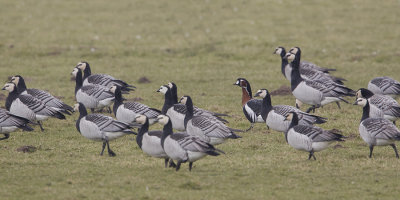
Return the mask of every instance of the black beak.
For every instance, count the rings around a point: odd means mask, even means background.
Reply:
[[[353,104],[354,105],[358,105],[356,100]]]
[[[282,58],[287,59],[290,55],[290,53],[288,53]]]
[[[259,97],[260,95],[260,93],[258,92],[253,96],[255,97]]]

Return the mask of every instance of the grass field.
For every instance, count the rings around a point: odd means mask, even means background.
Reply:
[[[126,98],[141,97],[142,103],[161,109],[164,97],[155,92],[161,85],[173,80],[178,86],[178,95],[191,95],[196,106],[231,115],[229,127],[243,129],[250,125],[242,113],[240,88],[232,85],[239,76],[249,79],[254,92],[264,87],[272,91],[284,85],[289,85],[280,72],[280,58],[272,53],[277,46],[302,47],[302,58],[322,66],[338,69],[333,74],[347,79],[346,85],[354,89],[363,88],[372,77],[388,75],[400,81],[400,12],[400,1],[347,0],[331,1],[318,0],[302,1],[277,0],[253,1],[177,1],[82,1],[72,0],[22,1],[1,0],[0,8],[0,80],[6,81],[9,76],[20,74],[25,77],[28,87],[46,89],[72,106],[74,102],[74,82],[70,81],[70,73],[75,65],[82,60],[90,62],[93,73],[106,73],[136,85],[138,89]],[[315,111],[330,120],[320,127],[341,129],[349,138],[339,146],[317,153],[317,161],[307,161],[307,153],[296,151],[287,145],[281,133],[267,130],[265,124],[257,124],[251,132],[243,133],[240,140],[229,141],[219,146],[227,154],[217,157],[208,157],[195,163],[192,172],[188,172],[186,163],[179,172],[163,168],[163,161],[145,156],[130,135],[110,143],[111,147],[116,153],[117,157],[99,156],[101,144],[83,138],[75,129],[76,113],[63,121],[51,119],[43,123],[46,131],[22,132],[12,133],[10,139],[0,142],[0,199],[397,199],[400,195],[400,162],[390,147],[376,147],[372,160],[368,158],[369,149],[357,134],[362,108],[344,104],[340,111],[334,104]],[[294,96],[272,96],[273,104],[294,104]],[[28,145],[36,147],[37,151],[30,153],[17,152],[17,148]],[[138,83],[139,77],[147,77],[151,83]],[[7,93],[1,91],[2,106]],[[162,129],[158,124],[150,129]]]

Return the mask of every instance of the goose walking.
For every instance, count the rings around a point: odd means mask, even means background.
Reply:
[[[13,115],[27,119],[32,122],[37,121],[42,131],[44,131],[41,122],[49,118],[50,117],[54,117],[60,119],[65,119],[65,116],[60,112],[51,107],[44,105],[41,101],[34,97],[28,94],[19,94],[16,85],[13,83],[6,83],[2,89],[3,90],[7,90],[9,93],[8,97],[7,97],[5,106],[8,111]]]
[[[364,98],[368,100],[370,109],[370,113],[369,113],[372,118],[384,118],[389,120],[394,122],[395,123],[396,120],[400,118],[400,106],[396,100],[389,96],[376,94],[373,93],[369,90],[364,88],[360,88],[356,93],[357,98]]]
[[[100,85],[104,86],[108,88],[115,85],[116,86],[120,86],[122,91],[124,91],[128,92],[134,90],[135,86],[129,84],[121,80],[116,79],[113,77],[109,75],[103,74],[92,74],[91,71],[90,65],[86,62],[79,62],[76,66],[75,68],[79,68],[80,69],[84,72],[83,81],[83,86],[93,84]],[[73,71],[72,75],[77,76],[76,72]]]
[[[285,57],[291,60],[293,64],[293,68],[291,76],[291,89],[292,93],[296,98],[302,102],[313,106],[306,111],[309,112],[315,109],[330,103],[335,102],[342,101],[348,103],[343,97],[346,96],[354,96],[354,91],[342,85],[337,84],[332,82],[327,82],[308,80],[303,79],[300,75],[299,70],[299,66],[301,54],[300,48],[296,47],[291,50]]]
[[[373,150],[375,146],[385,146],[390,145],[393,149],[397,158],[399,158],[398,152],[396,147],[395,142],[400,140],[400,132],[398,128],[390,121],[386,119],[382,118],[370,118],[370,104],[368,100],[364,98],[358,98],[354,104],[354,105],[358,105],[363,106],[363,111],[361,121],[359,127],[359,132],[362,139],[368,144],[370,151],[369,158],[373,157],[372,156]]]
[[[244,78],[238,78],[234,84],[232,85],[236,85],[242,88],[242,109],[245,116],[251,124],[249,128],[244,131],[248,131],[252,129],[255,123],[264,123],[266,119],[263,119],[261,115],[262,105],[262,100],[252,98],[252,91],[250,83]]]
[[[4,109],[0,108],[0,134],[2,134],[5,136],[2,138],[0,138],[0,140],[4,140],[9,138],[10,134],[8,134],[15,131],[18,129],[20,129],[24,131],[31,131],[35,130],[28,125],[29,122],[31,122],[27,119],[10,114],[10,112]]]
[[[112,86],[110,90],[110,91],[114,93],[115,97],[115,101],[113,106],[113,110],[115,117],[116,115],[117,120],[130,124],[135,120],[136,116],[141,115],[139,114],[144,115],[148,118],[150,125],[154,124],[157,117],[162,112],[154,108],[151,108],[146,105],[142,104],[138,102],[124,102],[124,100],[122,96],[121,89],[119,86]]]
[[[294,149],[309,152],[309,161],[312,156],[315,161],[316,159],[314,153],[321,151],[329,147],[329,144],[335,141],[343,141],[344,136],[338,133],[337,134],[337,130],[325,130],[319,127],[308,125],[299,125],[299,120],[298,116],[296,112],[290,112],[286,118],[286,120],[291,121],[289,128],[287,132],[285,132],[285,137],[288,144],[294,148]]]
[[[81,134],[83,136],[90,140],[99,141],[103,142],[101,154],[102,156],[104,151],[106,144],[109,156],[115,156],[116,154],[110,149],[109,145],[109,141],[111,141],[128,134],[137,134],[129,129],[133,128],[129,124],[115,120],[111,117],[99,114],[88,114],[84,104],[80,103],[74,105],[74,110],[80,113],[78,120],[76,122],[76,128]]]
[[[386,95],[388,95],[394,97],[400,95],[400,82],[397,81],[390,77],[377,77],[373,79],[368,83],[368,90],[369,90],[375,94]]]
[[[82,71],[78,68],[74,68],[74,73],[75,71],[77,75],[76,78],[75,95],[77,102],[81,103],[87,108],[91,109],[92,113],[93,113],[95,109],[102,109],[102,108],[111,106],[115,98],[114,93],[111,92],[110,89],[103,86],[97,85],[87,85],[83,86],[82,83]]]
[[[71,115],[71,112],[73,112],[73,108],[70,106],[66,104],[59,99],[47,92],[42,90],[31,88],[27,89],[27,87],[25,81],[23,77],[19,75],[18,75],[11,77],[11,82],[15,83],[17,87],[18,93],[23,94],[28,94],[38,99],[44,103],[44,105],[54,108],[56,110],[61,112],[65,114]]]
[[[299,123],[301,125],[305,125],[320,124],[325,123],[327,119],[319,116],[309,114],[302,111],[294,107],[286,105],[278,105],[272,106],[271,98],[270,94],[267,89],[261,89],[253,96],[263,98],[262,102],[261,111],[261,115],[267,126],[273,130],[281,132],[286,132],[289,128],[291,122],[286,120],[286,116],[291,112],[295,112],[297,114]]]
[[[192,100],[190,96],[183,96],[180,101],[182,103],[186,105],[187,112],[184,119],[184,123],[186,130],[187,134],[196,136],[209,143],[213,145],[217,145],[223,143],[227,138],[233,139],[237,139],[242,137],[236,135],[234,131],[238,131],[240,130],[231,129],[221,122],[212,117],[200,115],[194,117],[193,110],[193,104]]]
[[[191,171],[194,162],[206,156],[206,155],[217,156],[224,152],[216,148],[212,145],[206,142],[195,136],[192,136],[185,133],[173,133],[172,127],[172,123],[169,117],[165,115],[158,115],[158,122],[163,125],[164,125],[162,138],[161,139],[161,143],[164,150],[170,159],[177,161],[176,171],[179,170],[182,163],[189,162],[189,171]]]
[[[145,115],[137,114],[135,118],[134,117],[134,122],[136,122],[141,125],[141,126],[136,137],[136,141],[138,145],[142,150],[145,153],[150,156],[157,158],[163,158],[165,161],[165,168],[167,168],[169,159],[168,155],[165,152],[163,148],[161,143],[161,139],[163,134],[163,131],[149,131],[149,119]],[[172,167],[176,167],[172,160],[171,161],[170,166]]]

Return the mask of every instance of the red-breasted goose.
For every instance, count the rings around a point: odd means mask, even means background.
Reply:
[[[83,136],[91,140],[103,142],[101,154],[102,156],[106,145],[108,150],[109,156],[115,156],[116,154],[110,149],[109,145],[109,141],[111,141],[128,134],[137,134],[129,129],[133,128],[129,124],[115,120],[111,117],[99,114],[88,114],[84,104],[80,103],[74,105],[74,111],[79,111],[80,115],[76,123],[76,128],[81,134]]]
[[[27,87],[25,81],[23,77],[19,75],[18,75],[11,77],[11,82],[15,83],[17,87],[18,92],[21,94],[29,94],[43,102],[45,105],[53,108],[65,114],[71,115],[71,112],[73,112],[73,108],[70,106],[66,104],[59,99],[50,94],[50,93],[43,90],[36,89],[32,88],[27,89]]]
[[[44,131],[42,126],[41,121],[48,119],[50,117],[61,119],[65,119],[65,116],[60,112],[51,107],[44,105],[41,101],[34,97],[28,94],[19,94],[16,85],[13,83],[6,83],[2,90],[7,90],[9,93],[8,97],[7,97],[5,106],[8,111],[12,114],[29,120],[32,122],[36,122],[37,121],[40,126],[41,130]]]
[[[359,127],[359,132],[362,139],[369,145],[370,151],[369,158],[371,158],[373,152],[374,146],[385,146],[390,145],[393,149],[397,158],[399,158],[398,152],[396,147],[395,142],[400,140],[400,132],[398,128],[390,121],[386,119],[382,118],[370,118],[370,104],[368,100],[364,98],[358,98],[354,104],[354,105],[358,105],[363,106],[363,111],[361,121]]]
[[[368,89],[374,93],[375,94],[388,95],[394,97],[400,95],[400,82],[390,77],[385,77],[387,76],[383,77],[377,77],[371,80],[368,84]]]
[[[291,121],[289,128],[287,132],[285,132],[285,138],[289,145],[298,150],[309,152],[309,160],[312,156],[316,160],[314,152],[318,152],[323,150],[327,148],[329,144],[335,141],[344,141],[344,135],[339,134],[337,130],[325,130],[319,127],[314,126],[310,125],[300,125],[299,122],[298,116],[296,112],[290,112],[286,118],[286,120]]]
[[[165,152],[169,157],[177,162],[176,171],[179,170],[182,163],[189,162],[189,171],[191,171],[193,163],[194,162],[206,156],[206,155],[217,156],[224,152],[217,149],[212,145],[202,140],[198,137],[186,134],[187,133],[173,133],[172,123],[169,117],[165,115],[158,115],[158,122],[164,126],[161,141],[162,146]]]

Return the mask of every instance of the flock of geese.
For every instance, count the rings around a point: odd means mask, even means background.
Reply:
[[[43,90],[28,88],[22,76],[18,75],[12,77],[10,81],[6,83],[2,89],[9,92],[5,105],[6,109],[0,109],[0,133],[4,135],[0,140],[9,139],[9,133],[21,129],[25,131],[33,131],[32,125],[39,125],[41,130],[44,130],[42,122],[51,117],[59,119],[66,119],[65,115],[71,115],[74,111],[79,111],[79,117],[76,123],[76,129],[87,139],[102,142],[101,156],[107,146],[109,156],[117,155],[110,148],[109,142],[125,135],[132,134],[136,135],[136,141],[141,150],[152,157],[165,159],[165,167],[172,167],[179,170],[182,163],[188,162],[190,171],[194,162],[208,155],[217,156],[225,152],[214,147],[231,139],[238,139],[242,137],[237,134],[244,131],[232,128],[227,126],[226,114],[218,113],[195,107],[191,96],[183,96],[178,100],[177,85],[171,82],[161,87],[156,91],[164,95],[164,104],[161,111],[138,102],[128,101],[121,96],[135,90],[134,86],[108,75],[102,74],[92,74],[90,66],[87,62],[79,62],[72,72],[76,82],[75,91],[76,104],[72,107]],[[371,159],[374,146],[385,146],[389,145],[394,149],[396,157],[399,158],[395,143],[396,140],[400,140],[400,132],[394,122],[400,118],[400,105],[393,97],[400,95],[400,83],[389,77],[376,77],[368,83],[368,89],[361,88],[356,92],[344,85],[345,79],[333,76],[329,73],[336,70],[319,67],[313,63],[301,61],[301,49],[297,47],[291,48],[287,53],[284,47],[277,47],[274,53],[280,55],[282,63],[281,68],[282,73],[291,85],[291,90],[296,99],[295,107],[287,105],[273,105],[269,91],[265,89],[258,90],[254,96],[262,99],[254,99],[249,81],[244,78],[238,78],[234,84],[242,88],[242,103],[243,113],[250,123],[248,131],[252,129],[255,123],[265,123],[269,129],[284,133],[287,143],[295,149],[308,152],[308,159],[316,159],[314,153],[326,149],[333,141],[344,141],[345,137],[337,129],[325,130],[314,125],[328,122],[326,118],[309,113],[334,101],[340,110],[340,102],[349,103],[345,97],[357,96],[354,104],[364,107],[359,129],[360,136],[369,145]],[[157,123],[164,125],[163,130],[149,130],[150,125]],[[96,112],[104,109],[114,114],[115,118]],[[305,113],[299,109],[304,103],[310,106]],[[137,133],[132,130],[138,128]],[[87,109],[92,111],[88,114]]]

